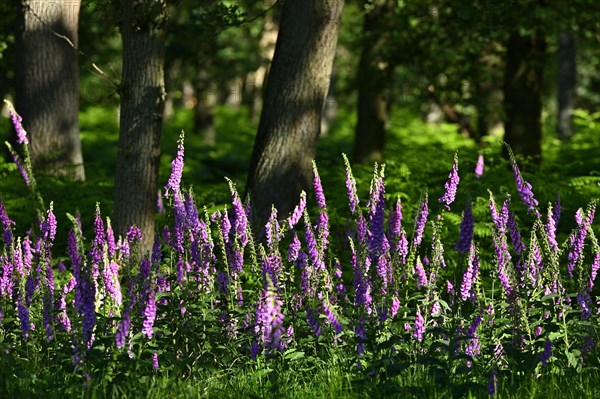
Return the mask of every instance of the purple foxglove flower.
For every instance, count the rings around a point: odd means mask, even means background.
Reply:
[[[534,211],[539,217],[539,213],[536,208],[538,204],[538,202],[534,197],[531,184],[524,180],[519,169],[513,154],[509,149],[510,160],[511,158],[511,164],[517,188],[517,190],[522,201],[526,206],[529,211]]]
[[[275,350],[282,351],[284,346],[283,337],[285,331],[283,326],[284,316],[281,310],[282,302],[277,296],[275,287],[271,284],[267,290],[263,289],[259,303],[256,310],[256,322],[254,330],[257,338],[267,352],[271,352]]]
[[[561,204],[560,195],[557,194],[554,205],[552,211],[552,217],[554,221],[555,226],[557,227],[559,223],[561,214]]]
[[[67,291],[66,293],[64,289],[63,292],[60,296],[59,300],[57,304],[56,309],[59,313],[57,318],[59,326],[63,331],[70,333],[71,331],[71,323],[67,313],[66,298]]]
[[[148,339],[152,339],[153,333],[153,328],[156,316],[156,309],[157,311],[155,300],[155,291],[150,289],[146,302],[145,308],[143,313],[144,317],[143,324],[142,333],[146,335]]]
[[[178,149],[177,154],[175,158],[172,162],[172,170],[167,184],[164,189],[165,189],[165,197],[169,196],[169,191],[172,191],[174,195],[179,194],[182,175],[184,164],[184,132],[182,131],[178,141]]]
[[[484,157],[481,153],[478,158],[474,172],[475,176],[478,178],[479,178],[483,175],[484,171]]]
[[[367,224],[366,220],[362,214],[359,214],[356,219],[357,238],[358,238],[360,244],[364,244],[366,243],[367,235]]]
[[[472,211],[471,201],[470,199],[466,202],[460,227],[460,237],[459,241],[455,245],[455,249],[461,252],[465,253],[469,251],[471,246],[471,243],[473,239],[474,223],[474,219]]]
[[[408,241],[406,237],[406,234],[403,228],[401,229],[400,238],[396,249],[401,258],[402,262],[402,263],[406,263],[406,257],[408,256],[409,248]]]
[[[558,243],[556,239],[556,222],[554,218],[554,214],[551,206],[549,206],[548,211],[546,227],[546,232],[549,246],[553,253],[556,253],[558,250]]]
[[[421,201],[418,213],[415,222],[415,226],[413,242],[413,246],[416,247],[422,242],[423,234],[426,226],[427,218],[429,213],[428,202],[428,195],[426,191],[425,194]]]
[[[153,353],[153,358],[152,356],[153,362],[153,368],[156,370],[160,369],[159,368],[158,354],[157,353]]]
[[[0,222],[2,225],[3,233],[2,237],[7,247],[9,247],[12,243],[13,238],[11,225],[15,225],[15,222],[8,217],[4,203],[0,200]]]
[[[584,212],[582,208],[579,208],[576,213],[575,215],[575,219],[578,226],[580,227],[583,225],[584,217]]]
[[[325,210],[321,210],[318,215],[317,222],[315,228],[317,232],[318,239],[321,244],[321,253],[324,253],[329,243],[328,239],[329,235],[329,219],[327,214]]]
[[[532,239],[530,254],[530,257],[528,261],[529,273],[529,277],[532,285],[536,284],[541,271],[542,265],[543,267],[542,261],[542,257],[540,248],[537,240],[534,236]]]
[[[502,234],[506,233],[506,229],[508,221],[509,209],[508,210],[509,197],[505,200],[501,209],[499,213],[492,193],[489,190],[490,198],[490,204],[489,204],[492,220],[495,226],[496,230]]]
[[[229,293],[229,277],[227,273],[223,271],[220,271],[217,276],[217,286],[218,290],[221,294],[226,295]]]
[[[158,214],[164,214],[165,211],[163,202],[162,197],[163,197],[162,193],[162,190],[158,190],[157,195],[156,209]]]
[[[570,277],[573,277],[573,270],[575,265],[580,261],[582,254],[589,226],[592,224],[595,214],[595,203],[589,207],[586,219],[583,216],[580,224],[578,221],[579,227],[569,238],[569,242],[571,249],[568,254],[568,258],[569,262],[567,268]]]
[[[391,317],[393,318],[397,315],[400,305],[400,301],[398,298],[398,294],[396,291],[394,295],[392,298],[392,302],[390,310]]]
[[[343,154],[344,161],[346,169],[346,186],[349,199],[349,207],[351,212],[353,213],[356,211],[359,201],[356,190],[356,182],[352,174],[352,170],[351,169],[350,164],[345,154]]]
[[[378,176],[372,196],[377,196],[370,199],[371,210],[370,215],[369,228],[367,232],[367,241],[369,253],[373,257],[380,255],[387,250],[389,246],[386,240],[384,227],[385,217],[385,187],[383,181],[383,176]]]
[[[479,338],[477,335],[477,330],[482,320],[481,315],[478,315],[475,319],[471,325],[467,330],[466,337],[468,341],[468,345],[465,349],[465,354],[474,357],[480,354],[480,349]]]
[[[381,282],[381,293],[383,294],[387,293],[388,279],[389,275],[391,275],[389,260],[386,256],[380,256],[377,260],[376,271],[379,278]]]
[[[279,224],[277,221],[277,210],[273,205],[270,216],[264,228],[267,246],[270,250],[274,250],[278,243],[279,233]]]
[[[543,330],[541,326],[538,326],[535,328],[534,335],[536,338],[540,336],[542,334]]]
[[[592,309],[591,309],[590,305],[592,302],[587,291],[583,290],[583,291],[578,293],[577,296],[577,300],[582,312],[582,320],[584,321],[588,320],[592,313]]]
[[[247,245],[248,241],[247,231],[248,227],[248,217],[246,211],[243,206],[240,198],[234,185],[232,181],[228,180],[231,196],[232,197],[233,213],[234,220],[233,225],[234,230],[242,245],[244,247]]]
[[[403,209],[400,198],[398,198],[394,208],[391,213],[389,218],[388,225],[388,238],[391,243],[397,243],[401,233],[403,215],[401,210]]]
[[[545,344],[543,353],[542,353],[540,358],[541,364],[545,366],[552,356],[552,342],[548,337]]]
[[[301,248],[301,243],[296,234],[294,232],[294,235],[289,247],[288,252],[287,258],[289,262],[295,262],[298,258],[299,253]]]
[[[294,209],[288,220],[288,222],[290,229],[294,229],[292,228],[299,222],[303,215],[304,211],[306,208],[306,192],[302,191],[300,195],[300,201],[296,207]]]
[[[119,324],[115,336],[116,346],[120,349],[124,347],[126,338],[129,334],[130,328],[131,327],[130,312],[127,307],[123,314],[122,319]]]
[[[53,203],[51,202],[49,208],[47,212],[46,218],[42,224],[41,229],[40,229],[45,239],[48,239],[53,242],[56,235],[57,227],[57,221],[55,216],[53,212]]]
[[[7,253],[3,253],[5,254],[0,255],[0,297],[9,298],[13,297],[14,277],[13,279],[14,270],[13,263],[11,262]]]
[[[225,210],[222,215],[220,227],[221,227],[221,232],[223,236],[223,238],[226,244],[230,242],[230,234],[232,226],[231,223],[227,210]]]
[[[306,247],[307,245],[309,259],[313,267],[318,270],[323,270],[325,267],[318,250],[317,243],[312,229],[307,219],[307,223],[305,223],[305,233]],[[305,214],[305,218],[308,219],[306,212]]]
[[[420,259],[421,258],[417,257],[415,271],[416,271],[417,279],[417,288],[419,288],[423,286],[426,286],[428,283],[427,275],[424,269],[423,264]]]
[[[424,335],[425,331],[425,321],[419,309],[418,308],[416,315],[415,322],[413,328],[414,332],[413,333],[413,337],[415,337],[419,342],[423,340]]]
[[[318,207],[324,210],[326,209],[326,200],[323,191],[323,189],[316,165],[315,161],[312,162],[313,168],[313,173],[314,175],[313,186]]]
[[[461,286],[461,300],[464,301],[468,299],[474,299],[474,295],[473,286],[477,278],[478,269],[479,261],[475,247],[472,243],[471,245],[468,258],[468,266],[465,272]]]
[[[335,333],[337,335],[341,334],[343,328],[337,317],[330,308],[325,300],[324,299],[322,303],[323,313],[326,318],[333,327],[334,327]]]
[[[113,261],[111,261],[108,265],[103,268],[102,273],[104,284],[108,294],[114,304],[118,306],[122,305],[122,296],[121,289],[118,272],[119,264]]]
[[[441,306],[439,302],[439,301],[436,300],[432,305],[430,315],[432,316],[436,316],[440,314],[441,312]]]
[[[518,226],[516,220],[515,216],[513,212],[509,211],[508,214],[507,222],[509,233],[514,250],[517,255],[520,255],[526,248],[526,247],[522,240],[520,231]]]
[[[308,323],[312,330],[315,335],[315,336],[319,337],[322,333],[319,321],[317,317],[312,313],[308,307],[305,308]]]
[[[22,176],[25,183],[27,187],[31,187],[32,185],[33,179],[34,181],[33,176],[30,175],[28,168],[26,168],[18,154],[9,146],[9,151],[17,168]]]
[[[29,309],[26,307],[21,298],[17,302],[17,311],[23,336],[26,341],[29,337],[29,333],[31,329],[31,325],[30,318]]]
[[[29,144],[27,137],[27,131],[23,128],[22,123],[22,118],[16,111],[12,103],[5,99],[4,102],[6,103],[17,137],[17,144]]]
[[[451,171],[448,177],[450,178],[448,180],[445,184],[445,192],[442,197],[439,198],[439,202],[444,205],[447,210],[450,210],[450,205],[455,199],[458,183],[459,185],[460,178],[458,174],[458,156],[459,155],[455,154],[454,159],[454,163]]]
[[[138,227],[134,226],[130,226],[126,234],[127,240],[128,241],[130,245],[136,241],[137,240],[142,240],[142,233],[141,231]]]
[[[600,252],[596,253],[593,261],[591,267],[591,271],[589,285],[589,291],[591,292],[594,285],[594,282],[596,278],[598,271],[600,267]]]
[[[90,349],[94,341],[94,330],[96,323],[95,298],[96,289],[91,281],[85,279],[81,281],[82,300],[81,309],[78,311],[83,315],[82,330],[83,339],[86,344],[87,349]]]

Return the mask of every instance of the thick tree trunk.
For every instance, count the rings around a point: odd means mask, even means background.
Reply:
[[[557,57],[558,61],[557,92],[558,111],[557,130],[558,137],[562,140],[569,140],[573,134],[572,113],[575,107],[576,95],[576,48],[573,34],[568,32],[562,32],[558,38],[558,46]]]
[[[116,169],[114,218],[117,232],[123,235],[131,225],[135,225],[142,231],[144,251],[150,251],[154,237],[154,217],[156,212],[157,182],[160,148],[160,140],[165,97],[164,74],[164,44],[166,17],[165,0],[128,0],[123,2],[121,30],[123,46],[123,61],[121,91],[120,135]]]
[[[391,80],[393,69],[382,57],[382,48],[387,40],[389,33],[382,24],[384,17],[393,11],[395,1],[388,0],[375,7],[365,14],[363,26],[363,34],[365,38],[358,68],[358,111],[353,160],[360,163],[367,162],[382,161],[385,138],[386,125],[389,118]]]
[[[542,101],[541,97],[545,47],[544,37],[539,33],[526,36],[522,36],[517,33],[512,33],[509,39],[507,47],[506,66],[504,82],[505,137],[505,141],[511,146],[515,154],[531,157],[536,163],[541,161],[541,148],[542,130],[541,121]],[[508,155],[505,149],[504,156]]]
[[[19,18],[17,38],[16,102],[17,110],[23,117],[23,123],[31,138],[30,150],[34,168],[51,175],[62,176],[81,181],[85,178],[78,120],[79,102],[78,39],[78,26],[80,1],[66,0],[47,2],[32,0],[19,1]]]
[[[252,206],[253,225],[260,234],[270,212],[272,203],[278,209],[280,217],[286,217],[298,201],[300,193],[311,186],[312,176],[311,162],[314,158],[323,107],[329,84],[344,0],[288,0],[283,5],[281,25],[272,64],[269,73],[261,116],[247,183],[247,190]]]

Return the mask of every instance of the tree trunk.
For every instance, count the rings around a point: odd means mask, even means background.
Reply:
[[[558,38],[558,49],[557,53],[558,65],[557,97],[558,107],[557,134],[561,140],[569,140],[573,134],[572,113],[575,107],[576,95],[576,48],[573,34],[568,32],[561,32]]]
[[[165,97],[164,74],[165,27],[167,18],[165,4],[165,0],[127,0],[122,2],[122,17],[121,29],[123,48],[123,64],[122,68],[120,130],[115,183],[115,203],[114,210],[115,226],[119,234],[124,234],[131,225],[135,225],[143,232],[142,248],[144,252],[151,250],[154,238],[154,217],[156,212],[157,182],[160,148],[160,140]]]
[[[269,72],[262,111],[247,183],[247,193],[251,199],[253,224],[260,235],[270,212],[272,203],[278,209],[280,218],[286,217],[298,201],[301,192],[311,186],[312,176],[311,162],[315,156],[316,144],[320,128],[321,115],[329,84],[344,0],[288,0],[283,5],[281,25],[272,64]]]
[[[531,157],[535,163],[541,161],[541,148],[542,130],[541,121],[542,101],[541,97],[545,47],[544,37],[539,33],[526,36],[522,36],[517,33],[512,33],[508,41],[504,82],[505,141],[509,144],[515,154]],[[506,157],[508,151],[504,150],[504,154]]]
[[[358,89],[357,123],[355,135],[354,152],[353,158],[355,162],[381,162],[383,158],[386,125],[389,118],[391,79],[394,67],[387,65],[387,60],[383,59],[381,53],[389,35],[389,31],[385,28],[383,21],[386,16],[393,11],[395,1],[387,0],[381,4],[376,6],[364,15],[363,32],[364,42],[357,73]]]
[[[78,120],[79,103],[78,28],[80,1],[66,0],[47,2],[32,0],[19,1],[19,17],[17,39],[16,101],[17,111],[22,115],[24,127],[30,135],[30,151],[34,168],[53,175],[66,177],[83,182],[85,178]]]

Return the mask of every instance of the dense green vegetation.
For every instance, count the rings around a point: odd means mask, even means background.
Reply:
[[[346,329],[337,341],[324,316],[320,316],[325,334],[317,338],[310,330],[303,311],[296,316],[288,309],[284,320],[295,320],[295,343],[285,351],[250,359],[247,340],[224,339],[222,325],[210,307],[204,308],[211,296],[194,298],[175,288],[171,295],[187,302],[187,318],[165,316],[179,314],[180,301],[174,300],[159,308],[164,312],[155,323],[155,339],[149,340],[138,331],[142,324],[139,314],[133,328],[133,359],[114,345],[114,324],[104,308],[98,308],[97,337],[80,370],[72,364],[74,334],[56,332],[54,340],[46,342],[41,321],[29,340],[21,338],[18,321],[3,301],[2,352],[3,371],[0,391],[10,396],[34,397],[51,392],[50,396],[119,397],[385,397],[479,397],[488,395],[489,372],[494,362],[487,330],[480,330],[482,353],[473,370],[463,366],[469,356],[448,357],[437,337],[462,318],[469,324],[477,308],[465,303],[440,319],[441,331],[429,326],[423,353],[415,352],[415,337],[402,331],[402,323],[414,323],[410,304],[428,306],[422,290],[414,289],[415,276],[411,276],[405,292],[417,295],[407,302],[407,315],[391,323],[371,322],[366,354],[357,358],[354,333],[357,314],[352,305],[341,302],[334,309]],[[500,318],[510,316],[495,271],[492,221],[490,217],[488,188],[494,193],[498,206],[505,192],[511,195],[524,242],[529,246],[529,229],[533,220],[519,200],[511,170],[500,154],[501,140],[490,136],[482,148],[457,133],[455,125],[427,125],[408,113],[397,112],[387,149],[385,201],[389,218],[396,198],[401,198],[407,234],[411,234],[423,190],[428,189],[432,214],[440,211],[436,199],[442,195],[454,152],[458,152],[460,183],[452,211],[444,213],[441,234],[447,266],[442,275],[460,285],[466,259],[452,248],[459,237],[462,209],[468,197],[473,198],[474,236],[481,260],[480,290],[482,303],[494,303]],[[95,203],[99,201],[103,215],[110,214],[115,137],[115,115],[98,108],[89,108],[81,116],[85,157],[94,165],[85,183],[69,182],[42,175],[37,177],[41,194],[47,202],[53,201],[58,223],[52,262],[62,261],[70,269],[66,238],[72,225],[65,215],[80,210],[86,251],[93,245]],[[544,344],[542,338],[527,340],[527,349],[522,355],[508,351],[507,368],[497,369],[497,397],[597,397],[598,355],[595,347],[582,356],[576,345],[567,351],[560,335],[560,319],[552,318],[543,329],[554,333],[553,360],[543,367],[538,360]],[[600,165],[593,152],[598,146],[599,129],[592,117],[582,113],[577,119],[578,135],[567,144],[560,144],[548,134],[544,144],[546,159],[541,171],[533,174],[523,171],[524,178],[531,183],[543,215],[546,204],[561,195],[562,215],[556,236],[560,244],[577,228],[573,215],[578,208],[599,197]],[[196,203],[211,212],[225,209],[232,200],[224,175],[241,185],[245,176],[254,127],[244,112],[219,107],[217,123],[223,133],[216,145],[204,145],[196,135],[186,135],[183,187],[192,185]],[[352,299],[352,273],[345,234],[354,229],[348,207],[342,152],[348,151],[353,122],[352,115],[342,115],[330,133],[319,142],[318,165],[325,191],[331,234],[327,258],[332,263],[335,255],[342,261],[343,280]],[[2,164],[1,198],[11,219],[16,221],[13,233],[22,237],[34,226],[36,216],[25,186],[14,164]],[[178,113],[170,122],[164,134],[161,182],[169,180],[170,161],[177,150],[176,136],[191,125],[190,114]],[[244,286],[246,299],[256,298],[262,279],[250,272],[253,262],[246,253]],[[362,205],[368,197],[372,167],[353,167]],[[574,337],[596,324],[596,309],[589,324],[580,321],[576,304],[567,320]],[[177,251],[165,242],[162,264],[172,274]],[[473,173],[479,152],[486,158],[485,173],[478,180]],[[434,239],[432,225],[427,226],[421,255],[431,256],[428,242]],[[584,269],[588,267],[598,248],[589,240]],[[158,216],[159,226],[173,226],[172,211]],[[308,201],[311,216],[319,212],[311,192]],[[136,266],[129,272],[123,271],[122,284],[138,271]],[[160,368],[152,367],[152,353],[159,353]],[[536,319],[536,312],[526,309],[528,323]],[[65,284],[63,272],[57,272],[57,286]],[[38,296],[31,308],[41,310],[42,299]],[[281,244],[282,255],[287,253],[287,237]],[[449,301],[438,281],[440,298]],[[598,235],[598,223],[592,222],[591,229]],[[79,323],[76,313],[70,313],[73,323]],[[291,300],[289,294],[282,296],[286,304]],[[178,350],[188,354],[178,358]],[[225,267],[218,259],[217,268]],[[5,130],[9,121],[1,123]]]

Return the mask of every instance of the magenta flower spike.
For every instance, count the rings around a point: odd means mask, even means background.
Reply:
[[[326,199],[324,194],[320,176],[319,176],[315,161],[312,162],[314,177],[313,186],[318,207],[324,210],[326,209]]]
[[[182,131],[179,138],[178,143],[178,150],[177,154],[175,158],[172,162],[172,169],[170,177],[167,184],[164,189],[165,189],[164,195],[166,198],[171,190],[175,196],[179,193],[184,164],[184,132]]]
[[[454,157],[454,163],[451,172],[449,173],[447,182],[445,184],[445,192],[442,197],[439,198],[439,202],[444,205],[447,210],[450,210],[451,203],[455,200],[457,188],[460,180],[458,173],[458,154],[456,153]]]
[[[426,191],[420,203],[419,210],[415,222],[415,227],[413,241],[413,246],[415,247],[421,244],[429,212],[428,203],[428,195]]]
[[[519,169],[511,149],[509,148],[509,153],[511,165],[513,172],[518,193],[522,201],[526,206],[528,210],[534,212],[539,218],[539,211],[537,210],[538,202],[534,197],[531,184],[524,180]]]
[[[22,127],[22,118],[16,111],[12,103],[5,99],[4,101],[7,106],[9,113],[17,135],[17,144],[27,144],[29,143],[26,130]]]
[[[359,199],[357,195],[356,182],[353,176],[349,161],[345,154],[342,154],[344,160],[346,171],[346,185],[349,201],[349,207],[351,212],[354,213],[357,209],[359,203]]]
[[[468,199],[465,205],[462,220],[460,226],[460,237],[459,241],[455,245],[455,249],[460,252],[467,253],[471,247],[471,243],[473,239],[474,223],[474,217],[473,217],[471,201],[472,200]]]
[[[6,211],[4,203],[0,200],[0,221],[3,232],[2,236],[5,243],[8,248],[11,245],[13,240],[12,227],[10,227],[16,223],[10,219]]]
[[[483,175],[484,171],[484,157],[481,153],[478,158],[474,172],[475,176],[478,178],[479,178]]]
[[[424,335],[425,331],[425,321],[419,309],[418,308],[416,315],[415,322],[413,328],[414,332],[413,333],[413,337],[417,339],[419,342],[423,340]]]
[[[292,213],[288,219],[289,228],[292,229],[299,222],[303,215],[304,211],[306,207],[306,192],[302,191],[300,195],[300,200],[298,204],[294,209]]]

